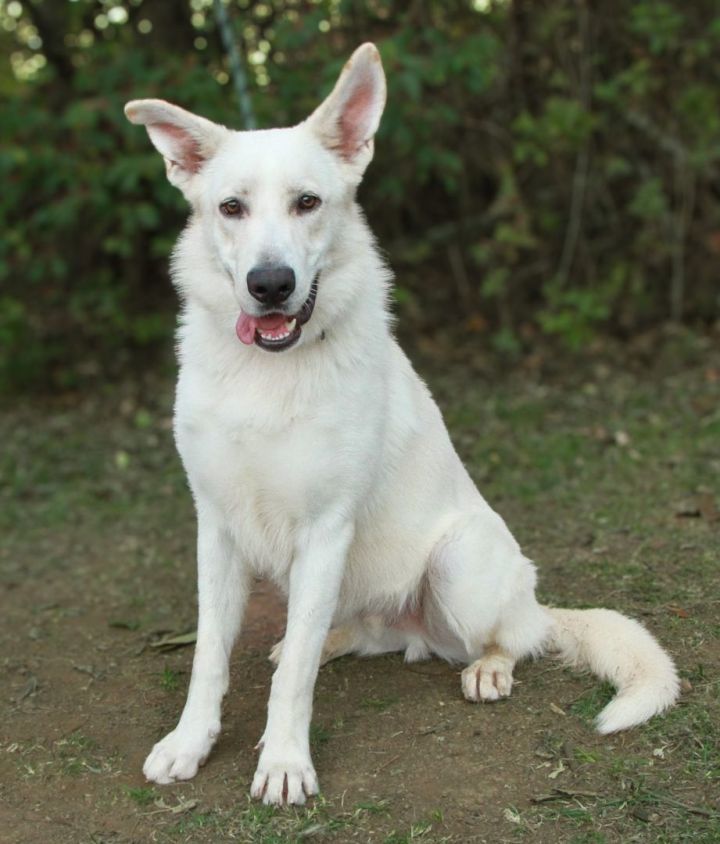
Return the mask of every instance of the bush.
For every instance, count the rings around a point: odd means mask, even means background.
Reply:
[[[403,296],[454,307],[465,316],[482,313],[502,347],[515,347],[525,325],[579,346],[600,328],[627,331],[654,320],[715,317],[718,305],[720,112],[719,17],[715,3],[644,0],[629,5],[611,0],[592,10],[585,0],[402,3],[383,0],[360,4],[344,0],[234,0],[229,6],[247,65],[250,92],[260,126],[290,124],[304,117],[327,91],[350,51],[363,39],[378,42],[389,78],[389,103],[362,201],[399,274]],[[229,125],[240,124],[210,0],[37,2],[4,4],[0,12],[1,38],[15,70],[0,76],[4,96],[0,210],[0,387],[72,382],[84,368],[110,371],[130,354],[166,345],[175,317],[166,268],[168,252],[186,213],[182,199],[164,180],[162,163],[143,133],[125,122],[121,106],[131,97],[160,95]]]

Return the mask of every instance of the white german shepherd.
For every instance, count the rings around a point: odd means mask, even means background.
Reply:
[[[219,735],[230,652],[239,630],[253,573],[268,577],[289,597],[286,635],[271,656],[277,662],[251,795],[268,803],[302,803],[318,789],[308,738],[315,678],[322,661],[347,653],[372,654],[404,650],[407,661],[435,655],[468,665],[461,673],[462,692],[469,701],[493,701],[510,694],[516,660],[555,651],[570,665],[586,668],[615,685],[619,693],[597,718],[598,731],[608,734],[640,723],[674,703],[680,686],[672,660],[641,625],[611,610],[560,610],[539,606],[535,596],[536,572],[499,515],[482,498],[456,454],[436,404],[392,336],[387,302],[390,277],[354,197],[370,159],[387,91],[377,48],[365,43],[351,57],[331,94],[305,122],[291,128],[236,133],[161,100],[133,100],[125,109],[131,122],[144,125],[165,161],[168,177],[187,197],[194,211],[173,255],[173,277],[183,301],[174,431],[198,512],[199,632],[188,698],[177,727],[152,748],[143,768],[146,778],[161,784],[194,777]]]

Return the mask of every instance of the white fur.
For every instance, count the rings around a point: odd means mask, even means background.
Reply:
[[[158,100],[129,103],[128,118],[144,125],[166,161],[170,179],[184,191],[194,211],[173,258],[173,276],[183,301],[174,430],[198,511],[199,636],[187,702],[177,727],[154,747],[143,768],[148,779],[161,783],[193,777],[219,735],[221,699],[227,688],[229,653],[240,627],[251,572],[272,578],[289,595],[286,639],[272,653],[277,662],[252,795],[271,803],[301,803],[318,789],[308,743],[314,682],[321,660],[353,651],[367,654],[404,649],[409,660],[433,654],[469,664],[461,680],[467,698],[492,700],[510,693],[514,661],[549,650],[614,682],[620,693],[598,718],[601,733],[629,727],[672,705],[679,687],[672,661],[641,626],[611,611],[548,611],[535,601],[535,572],[502,520],[479,494],[453,448],[438,408],[391,334],[386,300],[389,278],[353,194],[372,153],[372,139],[384,105],[385,87],[379,56],[371,44],[355,52],[331,95],[307,121],[293,128],[234,133]],[[246,272],[267,258],[292,266],[298,283],[286,312],[299,310],[319,272],[316,307],[296,346],[276,354],[239,342],[234,329],[240,310],[257,317],[262,312],[247,290]],[[228,196],[241,196],[248,213],[241,219],[225,219],[217,208]],[[309,215],[293,213],[294,196],[309,191],[320,196],[323,204]]]
[[[615,611],[604,609],[579,610],[549,609],[556,623],[548,645],[549,649],[556,649],[561,657],[570,667],[587,668],[616,687],[618,694],[600,713],[596,721],[598,731],[605,735],[637,725],[671,706],[677,698],[679,690],[678,678],[672,660],[651,635],[641,624]]]

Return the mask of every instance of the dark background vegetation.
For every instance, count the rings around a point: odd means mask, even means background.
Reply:
[[[718,316],[720,246],[720,11],[715,0],[604,0],[600,5],[577,0],[409,0],[230,0],[226,5],[241,51],[252,107],[261,128],[300,121],[329,89],[343,62],[360,41],[373,39],[381,50],[389,80],[389,103],[361,200],[398,276],[397,302],[405,325],[418,335],[435,330],[438,315],[488,348],[514,354],[549,336],[577,348],[599,332],[624,336],[668,320],[705,324]],[[167,277],[167,257],[186,212],[182,198],[164,180],[162,162],[142,131],[126,123],[121,108],[130,97],[161,96],[236,128],[243,125],[212,0],[6,0],[0,3],[2,142],[0,154],[0,384],[4,389],[75,385],[99,372],[113,374],[170,347],[176,305]]]

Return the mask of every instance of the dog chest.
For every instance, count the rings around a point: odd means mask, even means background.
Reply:
[[[370,425],[353,423],[359,416],[347,403],[326,403],[302,409],[294,408],[295,413],[267,413],[265,407],[227,396],[218,401],[196,390],[178,390],[175,419],[176,442],[195,496],[209,503],[246,535],[282,535],[290,538],[296,527],[362,494],[371,463],[368,459]]]

